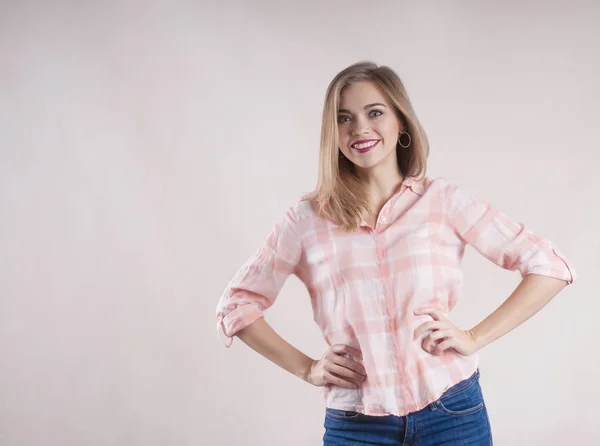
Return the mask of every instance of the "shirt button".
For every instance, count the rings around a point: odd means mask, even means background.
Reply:
[[[385,216],[381,216],[380,219],[380,221],[385,222],[386,221],[386,217]]]

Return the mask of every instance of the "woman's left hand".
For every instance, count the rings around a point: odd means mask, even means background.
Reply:
[[[457,327],[443,315],[440,311],[435,309],[426,308],[413,311],[415,315],[420,315],[429,314],[434,320],[421,325],[415,330],[414,337],[415,340],[422,334],[427,331],[431,331],[431,333],[423,339],[422,345],[424,349],[431,354],[438,355],[442,354],[447,349],[452,348],[464,356],[469,356],[480,348],[477,343],[471,330],[462,330]]]

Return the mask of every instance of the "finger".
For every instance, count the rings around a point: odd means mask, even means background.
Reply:
[[[441,353],[442,352],[446,350],[455,346],[455,341],[452,337],[438,344],[436,348],[437,351]]]
[[[438,342],[441,338],[444,342],[448,336],[451,336],[451,334],[445,333],[441,330],[437,330],[439,331],[434,332],[427,336],[423,342],[424,349],[432,354],[437,354],[437,348],[440,344]]]
[[[414,310],[413,313],[416,315],[430,314],[428,313],[433,309],[429,307],[425,307],[423,308],[419,308]]]
[[[335,375],[347,380],[355,382],[360,385],[364,380],[366,376],[359,373],[338,365],[334,364],[326,365],[326,370],[335,374]]]
[[[355,358],[362,360],[362,352],[359,350],[344,344],[336,344],[331,347],[331,349],[334,353],[339,354],[347,353]]]
[[[429,334],[427,338],[434,343],[440,339],[445,338],[451,337],[453,335],[452,334],[451,330],[445,329],[441,329],[436,331]]]
[[[324,380],[328,383],[336,385],[341,387],[348,388],[356,388],[359,386],[355,383],[353,383],[336,376],[329,372],[324,373]]]
[[[333,362],[344,366],[358,372],[366,375],[366,372],[362,363],[363,360],[361,351],[347,345],[335,345],[331,350],[334,353],[331,358]]]
[[[434,329],[435,325],[438,322],[430,322],[432,321],[421,324],[415,331],[414,334],[414,339],[415,339],[425,332]]]
[[[423,309],[418,309],[414,311],[415,316],[416,315],[420,315],[427,314],[431,316],[436,320],[441,321],[447,320],[447,319],[442,313],[442,312],[436,309],[432,308],[425,308]]]
[[[438,340],[446,337],[449,335],[442,330],[438,330],[428,334],[423,340],[422,343],[424,349],[429,352],[433,352],[438,341]]]
[[[431,321],[424,323],[421,325],[415,330],[413,340],[417,338],[422,334],[427,331],[433,330],[437,330],[443,328],[444,328],[444,324],[438,321]]]
[[[333,355],[332,359],[332,363],[337,364],[351,370],[366,376],[366,371],[363,365],[357,362],[341,356],[337,355]]]
[[[431,354],[433,354],[432,348],[432,344],[426,338],[422,343],[422,348],[427,352]]]

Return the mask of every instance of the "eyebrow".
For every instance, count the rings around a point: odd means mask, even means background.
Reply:
[[[372,107],[377,106],[387,107],[385,106],[387,105],[380,103],[373,103],[365,106],[362,108],[365,110]],[[347,113],[352,114],[349,110],[345,109],[340,109],[339,108],[338,113],[343,113],[343,112]]]

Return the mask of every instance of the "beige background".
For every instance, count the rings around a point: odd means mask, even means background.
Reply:
[[[534,318],[481,352],[482,384],[498,446],[600,444],[598,421],[598,333],[600,254],[600,189],[598,132],[600,88],[600,12],[597,1],[479,2],[250,1],[72,2],[3,1],[0,7],[0,443],[5,446],[319,445],[323,434],[324,407],[318,390],[275,366],[236,339],[228,350],[216,338],[215,306],[222,291],[239,266],[262,243],[277,218],[316,183],[321,109],[327,83],[343,67],[364,58],[393,67],[402,77],[432,143],[429,176],[446,176],[556,243],[576,267],[580,277]],[[519,274],[502,270],[468,248],[464,261],[464,295],[452,319],[468,329],[499,305],[518,284]],[[284,338],[312,357],[321,357],[326,345],[313,319],[306,290],[296,278],[290,278],[267,319]]]

